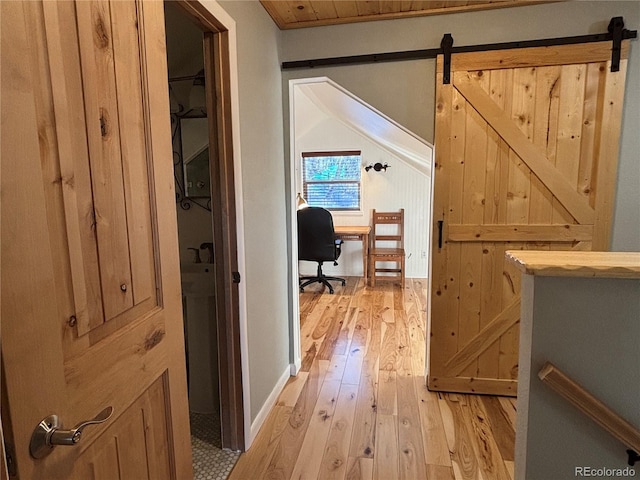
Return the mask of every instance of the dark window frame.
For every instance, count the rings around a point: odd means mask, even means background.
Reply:
[[[357,206],[352,208],[326,207],[328,211],[345,212],[358,212],[362,211],[362,188],[361,161],[362,152],[359,150],[347,150],[343,151],[302,152],[301,157],[302,188],[304,197],[309,203],[308,192],[308,185],[319,184],[334,184],[357,185],[358,196],[357,197]],[[356,156],[360,157],[359,163],[360,167],[359,171],[360,175],[358,180],[335,180],[307,181],[305,178],[306,158],[329,157],[349,157]]]

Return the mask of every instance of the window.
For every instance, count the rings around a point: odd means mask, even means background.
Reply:
[[[302,154],[303,195],[309,205],[325,208],[334,211],[359,211],[361,207],[361,151],[347,151],[345,152],[315,152]]]

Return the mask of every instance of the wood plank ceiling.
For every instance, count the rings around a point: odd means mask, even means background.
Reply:
[[[374,0],[259,0],[280,29],[289,29],[379,20],[384,20],[450,13],[527,5],[542,3],[552,3],[548,0],[446,0],[434,1]]]

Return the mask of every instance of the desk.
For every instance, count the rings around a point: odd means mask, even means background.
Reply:
[[[368,260],[369,240],[369,236],[371,228],[369,225],[363,226],[334,226],[334,230],[337,238],[346,241],[358,240],[362,242],[363,262],[363,271],[365,282],[368,278]]]

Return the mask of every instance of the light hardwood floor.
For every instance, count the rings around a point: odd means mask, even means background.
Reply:
[[[229,478],[233,480],[276,479],[375,479],[386,480],[513,479],[515,401],[509,398],[435,393],[427,391],[424,380],[427,284],[425,280],[407,280],[404,291],[399,285],[382,282],[374,288],[365,286],[362,278],[348,277],[346,287],[337,286],[333,296],[319,286],[310,286],[300,296],[303,361],[300,373],[289,380],[250,449],[242,455]]]

